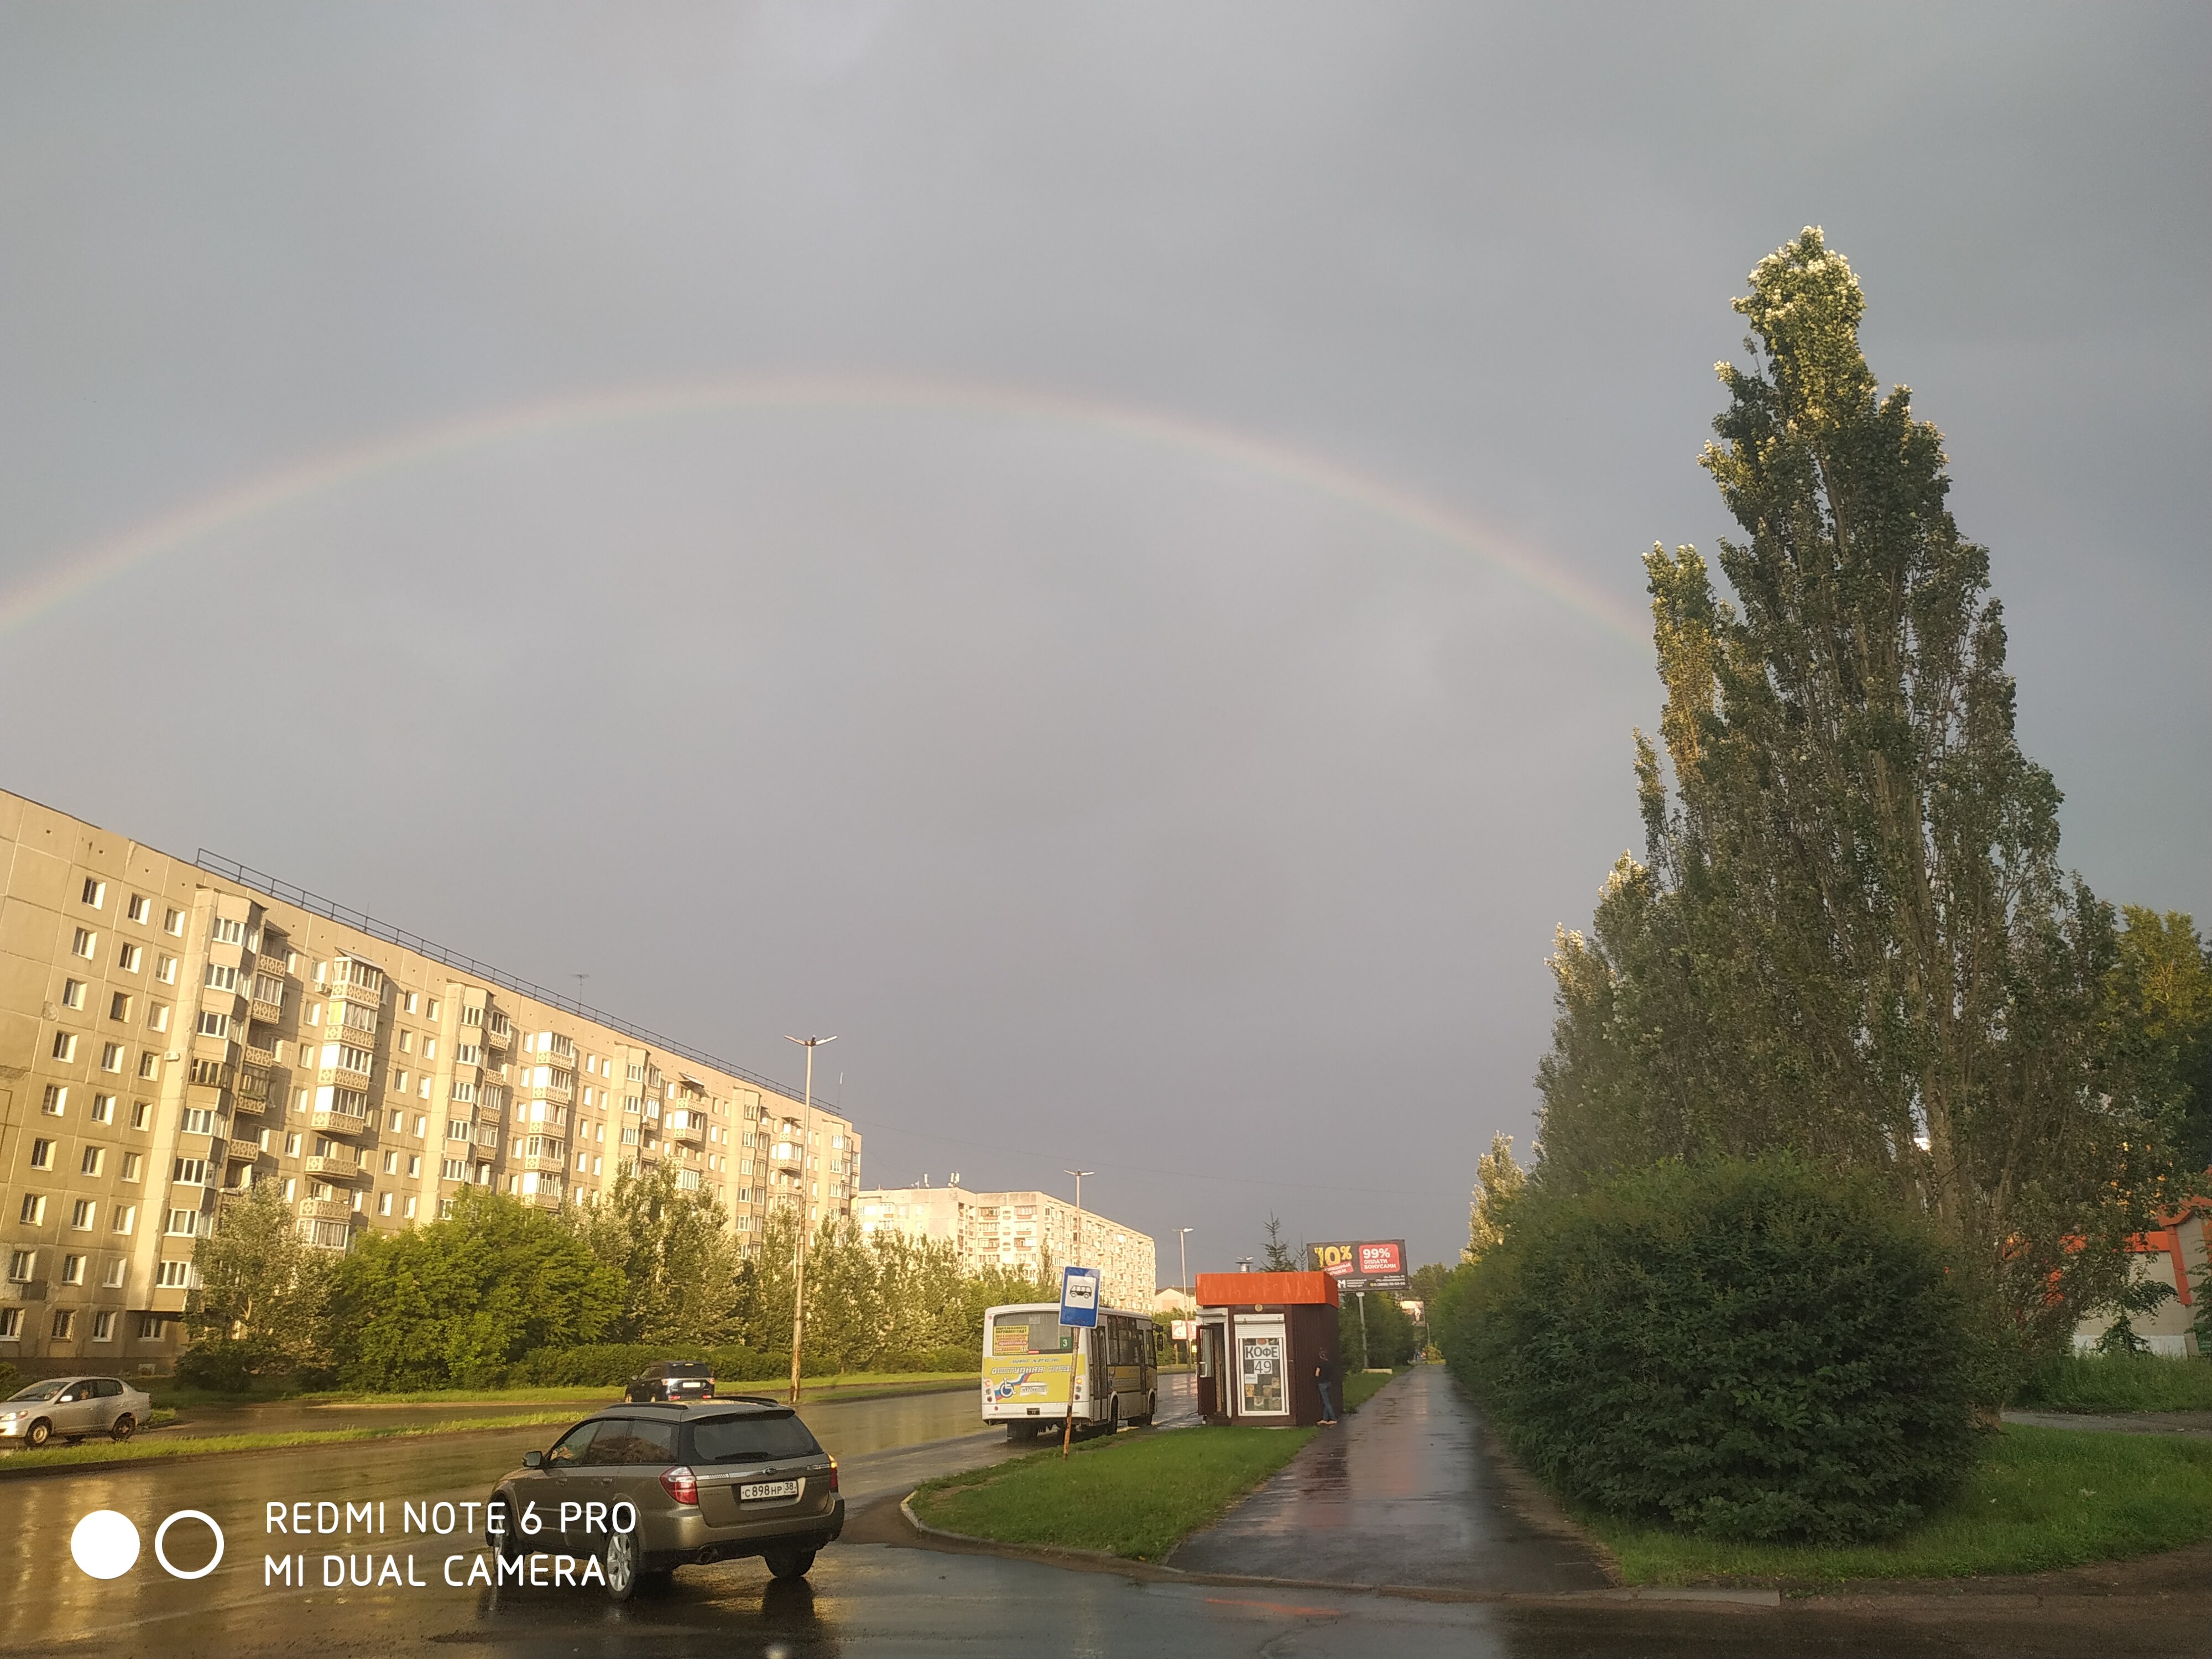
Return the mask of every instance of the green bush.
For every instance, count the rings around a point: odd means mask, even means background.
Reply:
[[[1454,1298],[1445,1354],[1516,1452],[1565,1496],[1617,1516],[1654,1520],[1717,1539],[1838,1542],[1895,1534],[1960,1487],[1976,1461],[1970,1310],[1934,1233],[1872,1179],[1819,1172],[1784,1158],[1692,1168],[1668,1164],[1567,1199],[1533,1194],[1502,1243],[1486,1253]]]
[[[20,1370],[11,1363],[0,1360],[0,1398],[4,1398],[15,1393],[22,1384],[22,1377]]]
[[[219,1394],[246,1395],[252,1391],[257,1370],[258,1353],[251,1344],[218,1338],[202,1340],[179,1354],[174,1366],[174,1382],[179,1385]]]
[[[586,1387],[619,1388],[640,1374],[648,1364],[661,1360],[698,1360],[709,1364],[719,1382],[768,1382],[788,1377],[789,1355],[741,1346],[708,1348],[684,1343],[659,1344],[597,1344],[538,1350],[526,1355],[508,1369],[505,1381],[514,1386]],[[950,1347],[925,1352],[889,1354],[880,1357],[878,1369],[892,1371],[956,1371],[978,1369],[980,1361],[975,1350]]]
[[[2029,1373],[2014,1403],[2032,1409],[2093,1413],[2154,1411],[2212,1410],[2212,1361],[2201,1357],[2179,1358],[2150,1355],[2067,1355],[2056,1357]]]

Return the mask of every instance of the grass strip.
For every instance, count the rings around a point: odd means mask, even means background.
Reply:
[[[576,1412],[535,1412],[496,1418],[472,1418],[420,1425],[259,1432],[229,1435],[90,1442],[79,1445],[18,1450],[0,1462],[0,1477],[57,1467],[136,1462],[169,1457],[284,1449],[295,1447],[514,1428],[575,1421]]]
[[[1010,1543],[1101,1551],[1133,1559],[1158,1560],[1184,1536],[1218,1520],[1234,1503],[1273,1474],[1316,1433],[1316,1430],[1210,1425],[1159,1434],[1124,1435],[1083,1446],[1063,1462],[1056,1448],[1006,1463],[927,1482],[912,1499],[915,1510],[928,1525]]]
[[[158,1387],[154,1395],[162,1406],[289,1403],[311,1405],[391,1406],[445,1404],[532,1403],[571,1401],[604,1401],[620,1395],[623,1386],[588,1384],[416,1390],[322,1390],[303,1393],[279,1390],[238,1395],[172,1386]],[[891,1390],[905,1388],[921,1389],[976,1381],[977,1372],[926,1372],[922,1373],[861,1373],[805,1377],[803,1384],[807,1395],[862,1389]],[[787,1387],[787,1378],[757,1380],[718,1379],[718,1389],[723,1395],[782,1393]]]
[[[1980,1466],[1960,1497],[1909,1533],[1887,1542],[1836,1547],[1729,1543],[1692,1536],[1650,1525],[1578,1511],[1576,1518],[1613,1552],[1630,1585],[1741,1583],[1819,1585],[1859,1579],[1931,1579],[2033,1572],[2148,1555],[2212,1537],[2212,1442],[2183,1437],[2090,1432],[2012,1425],[1991,1437]]]
[[[1344,1415],[1350,1415],[1394,1378],[1395,1372],[1362,1371],[1346,1376],[1342,1385],[1343,1394],[1342,1410]]]
[[[2128,1356],[2064,1355],[2041,1367],[2029,1378],[2015,1404],[2022,1408],[2089,1413],[2116,1413],[2152,1411],[2212,1411],[2212,1360],[2202,1357],[2181,1358],[2139,1354]]]

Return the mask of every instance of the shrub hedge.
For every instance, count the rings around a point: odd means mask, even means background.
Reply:
[[[1564,1495],[1618,1516],[1655,1520],[1717,1539],[1839,1542],[1893,1535],[1960,1486],[1977,1460],[1970,1314],[1935,1233],[1874,1180],[1817,1171],[1787,1159],[1661,1166],[1565,1199],[1533,1192],[1504,1240],[1468,1271],[1444,1340],[1445,1355],[1516,1453]]]

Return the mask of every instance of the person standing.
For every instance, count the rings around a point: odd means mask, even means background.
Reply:
[[[1325,1347],[1318,1355],[1315,1370],[1315,1376],[1322,1407],[1322,1425],[1334,1425],[1337,1421],[1334,1389],[1340,1375],[1340,1368]]]

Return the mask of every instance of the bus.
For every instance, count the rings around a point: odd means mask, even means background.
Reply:
[[[1010,1441],[1060,1432],[1071,1416],[1076,1430],[1112,1431],[1121,1425],[1152,1423],[1157,1407],[1156,1328],[1149,1314],[1101,1307],[1094,1328],[1061,1326],[1057,1303],[994,1306],[985,1313],[981,1366],[981,1411],[986,1424],[1005,1423]]]

